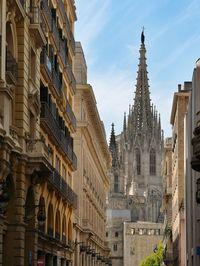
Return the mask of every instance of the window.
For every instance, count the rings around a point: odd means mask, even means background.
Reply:
[[[117,244],[114,244],[113,246],[113,250],[116,251],[117,251]]]
[[[108,232],[106,232],[106,237],[108,237]]]
[[[116,173],[114,176],[114,192],[116,192],[117,193],[119,189],[118,186],[118,176]]]
[[[156,154],[154,149],[151,149],[150,154],[150,175],[156,175]]]
[[[141,157],[140,150],[138,149],[136,149],[136,169],[137,175],[140,175],[141,173]]]
[[[118,232],[115,232],[115,237],[118,237]]]

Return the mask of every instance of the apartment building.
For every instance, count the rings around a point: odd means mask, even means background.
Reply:
[[[78,165],[74,180],[74,187],[79,199],[78,207],[75,213],[75,225],[74,223],[76,242],[75,257],[75,266],[81,266],[111,265],[109,258],[109,250],[107,242],[105,241],[106,233],[105,227],[106,221],[106,197],[109,187],[108,171],[111,163],[111,158],[106,139],[104,127],[99,115],[96,103],[94,92],[92,86],[87,83],[87,68],[85,59],[81,44],[79,41],[76,44],[75,69],[75,74],[77,85],[74,106],[77,119],[77,130],[74,139],[75,152],[77,153]]]
[[[181,85],[178,85],[178,92],[175,91],[172,106],[171,117],[170,122],[172,126],[172,231],[173,251],[173,255],[174,265],[178,265],[185,266],[186,237],[185,232],[185,196],[184,186],[185,182],[184,177],[184,119],[188,104],[189,95],[191,88],[191,82],[184,82],[183,88]]]
[[[76,83],[73,73],[75,50],[75,43],[73,34],[76,17],[74,0],[43,0],[39,1],[9,0],[1,0],[0,5],[0,134],[0,207],[1,212],[0,219],[0,265],[73,265],[73,253],[75,248],[73,226],[73,215],[77,205],[77,196],[73,190],[74,172],[77,167],[77,161],[73,146],[73,135],[76,129],[76,120],[73,112]]]

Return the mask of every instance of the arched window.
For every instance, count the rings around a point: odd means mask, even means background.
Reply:
[[[151,149],[150,154],[150,175],[156,175],[156,154],[154,149]]]
[[[140,175],[141,173],[141,156],[140,151],[137,147],[136,152],[136,169],[137,175]]]
[[[119,179],[117,174],[115,174],[114,177],[114,192],[116,192],[116,194],[119,190]]]

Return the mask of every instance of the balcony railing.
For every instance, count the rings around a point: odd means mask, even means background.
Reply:
[[[47,73],[49,79],[51,80],[52,76],[52,63],[49,58],[45,47],[43,47],[40,57],[40,61],[41,65],[43,65],[44,66]]]
[[[73,52],[75,52],[75,43],[74,36],[72,32],[70,32],[70,42],[72,49]]]
[[[47,233],[48,235],[53,238],[53,229],[49,227],[48,226]]]
[[[66,112],[68,116],[68,119],[69,117],[71,124],[72,122],[73,127],[76,128],[76,118],[72,110],[71,106],[68,101],[69,100],[66,100],[67,104],[66,105]]]
[[[74,152],[73,153],[73,148],[67,138],[62,132],[56,121],[51,112],[47,103],[45,102],[41,102],[41,113],[40,115],[41,119],[41,123],[43,126],[47,131],[51,137],[59,147],[67,156],[73,168],[76,169],[77,167],[77,158]],[[56,180],[56,183],[59,187],[60,183],[58,181],[58,177]]]
[[[51,10],[49,6],[48,5],[48,1],[44,0],[42,0],[41,5],[41,10],[46,22],[48,26],[50,31],[52,30],[52,21]]]
[[[59,171],[54,170],[54,172],[50,175],[49,180],[49,181],[54,188],[63,195],[62,196],[62,197],[67,200],[70,205],[74,208],[77,208],[77,196],[76,194],[66,182],[60,175],[58,172]]]
[[[59,41],[60,39],[58,29],[56,23],[54,19],[52,19],[52,34],[55,44],[55,45],[57,49],[58,51],[59,49]]]
[[[51,112],[47,103],[45,102],[41,102],[41,112],[40,116],[41,118],[41,122],[45,128],[49,133],[49,135],[53,138],[57,145],[60,145],[60,140],[61,138],[60,133],[60,129],[56,121]]]
[[[17,81],[18,67],[17,63],[15,59],[9,50],[6,50],[6,70],[7,80],[12,83],[16,84]]]
[[[57,72],[56,73],[55,69],[53,69],[52,74],[53,84],[59,96],[61,92],[62,85],[59,79]]]
[[[69,80],[74,91],[75,91],[76,87],[76,81],[73,73],[72,70],[71,66],[68,64],[67,65],[65,69]]]
[[[65,24],[68,35],[70,35],[70,24],[66,13],[64,5],[63,0],[58,0],[58,6],[59,8],[64,21],[64,25]]]
[[[60,39],[60,49],[59,50],[61,59],[62,59],[64,66],[66,65],[67,61],[67,49],[65,41]]]

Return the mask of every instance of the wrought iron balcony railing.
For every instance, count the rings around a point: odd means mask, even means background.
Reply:
[[[76,81],[74,75],[72,71],[72,68],[68,63],[65,68],[68,78],[71,84],[73,90],[75,91],[76,89]]]
[[[58,51],[60,47],[59,46],[60,41],[59,43],[60,40],[59,33],[56,23],[54,19],[52,19],[52,36],[54,40],[55,45]]]
[[[41,10],[47,24],[50,31],[52,30],[52,21],[51,10],[48,4],[48,1],[44,0],[42,0],[41,3]]]
[[[68,117],[74,128],[76,128],[76,118],[73,111],[72,110],[70,103],[69,104],[68,100],[66,100],[66,112]]]
[[[64,0],[58,0],[58,7],[60,11],[63,18],[66,29],[68,35],[70,36],[70,30],[71,32],[70,28],[70,24],[66,13],[65,8],[63,1]]]
[[[18,67],[17,63],[15,59],[9,50],[7,48],[6,53],[6,71],[7,81],[12,83],[15,84],[16,84],[17,81]]]
[[[48,133],[49,131],[49,136],[52,137],[57,145],[60,145],[60,138],[61,140],[60,132],[61,132],[59,127],[54,117],[51,112],[47,103],[45,102],[41,102],[41,112],[40,117],[41,119],[41,123],[47,131]]]
[[[73,208],[77,208],[77,196],[76,194],[66,182],[60,175],[58,171],[56,170],[55,169],[51,175],[50,174],[49,181],[55,190],[56,189],[62,196]]]
[[[72,166],[74,170],[77,168],[77,158],[74,152],[73,153],[73,148],[69,141],[69,140],[62,132],[53,115],[52,114],[50,109],[47,103],[45,102],[41,102],[41,115],[40,113],[41,120],[41,124],[46,130],[49,134],[49,135],[54,141],[59,148],[64,152]],[[59,183],[57,180],[57,185],[59,185]]]
[[[45,68],[45,71],[48,76],[48,79],[51,80],[52,78],[52,63],[48,56],[47,51],[45,47],[43,47],[40,57],[40,61],[41,65]]]
[[[60,39],[60,50],[59,48],[60,56],[61,58],[64,66],[66,66],[67,62],[67,51],[66,42],[64,40]]]
[[[60,95],[62,87],[62,83],[60,81],[58,74],[55,70],[54,68],[52,72],[53,85],[58,94],[59,95]]]
[[[75,52],[75,41],[74,36],[72,32],[70,32],[70,42],[72,49],[73,52]]]

